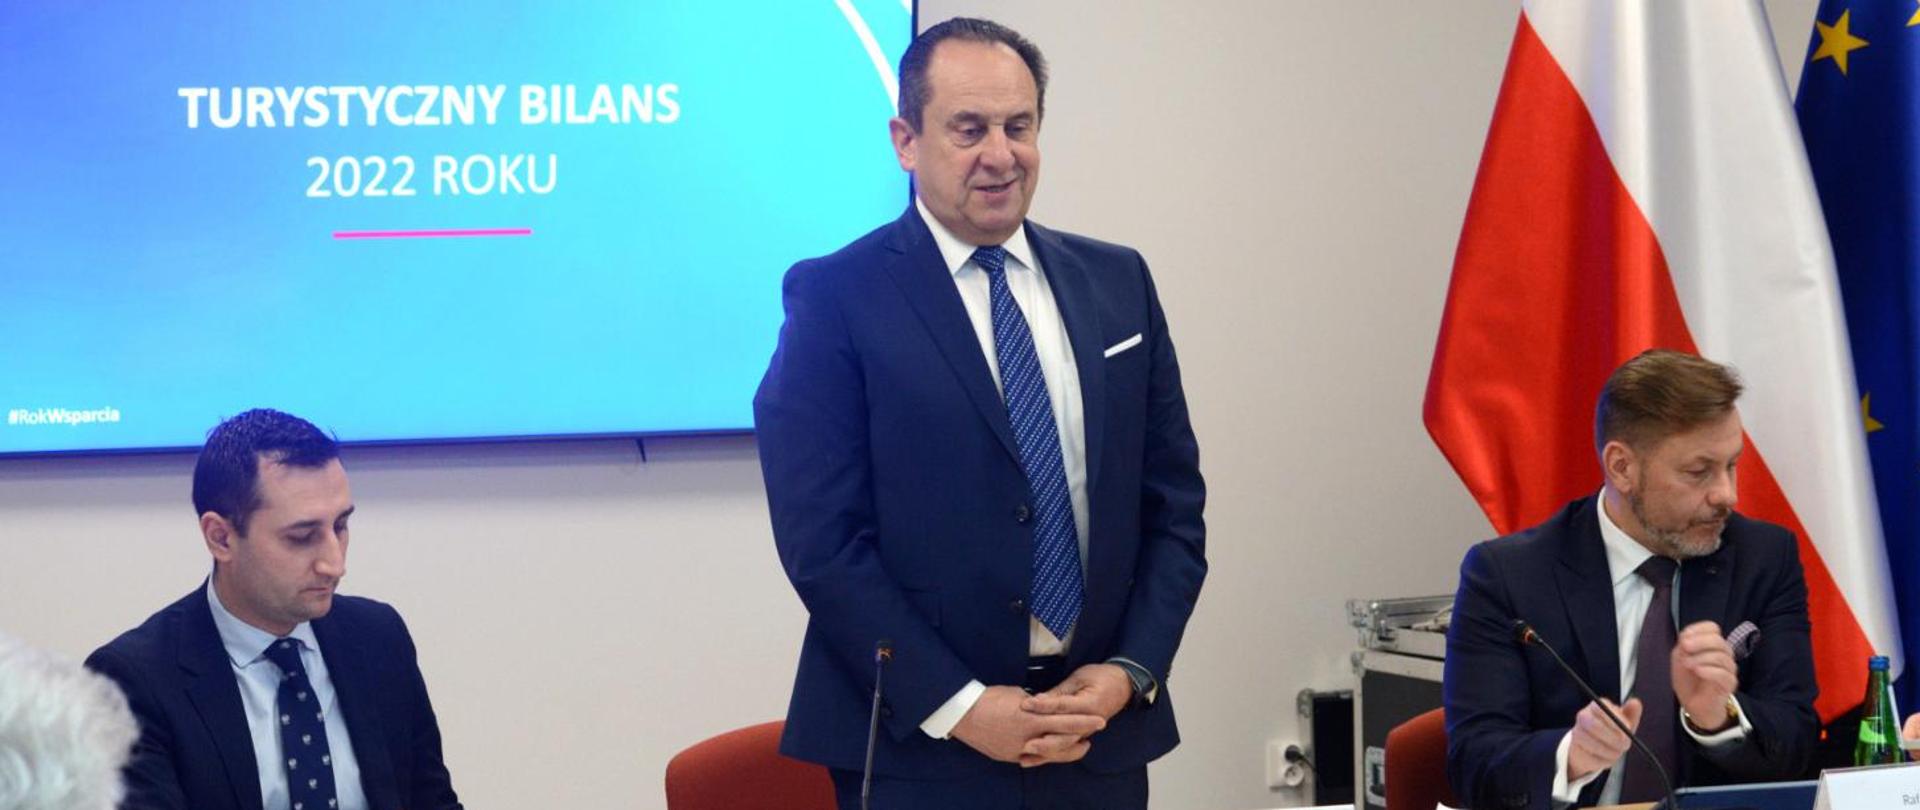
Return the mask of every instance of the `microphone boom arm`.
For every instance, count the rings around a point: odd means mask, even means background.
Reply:
[[[1624,722],[1591,687],[1524,619],[1515,619],[1512,626],[1517,641],[1522,647],[1537,646],[1546,651],[1560,668],[1621,732],[1627,735],[1632,744],[1647,761],[1651,763],[1661,780],[1667,796],[1654,810],[1678,810],[1679,802],[1669,775],[1658,759],[1638,736]]]

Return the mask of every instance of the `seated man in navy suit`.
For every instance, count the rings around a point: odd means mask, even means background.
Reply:
[[[1037,47],[1014,31],[988,21],[956,17],[923,31],[901,58],[898,115],[889,123],[896,159],[913,176],[914,200],[898,218],[827,257],[801,261],[786,276],[780,342],[754,402],[759,445],[776,543],[783,566],[810,615],[781,748],[784,754],[829,766],[843,807],[859,807],[877,642],[892,642],[873,766],[872,807],[937,809],[1145,808],[1148,764],[1179,742],[1166,679],[1205,575],[1202,477],[1174,350],[1146,263],[1134,250],[1043,227],[1025,218],[1038,180],[1047,68]]]
[[[178,808],[185,810],[436,810],[460,807],[443,762],[439,731],[407,629],[393,608],[380,602],[335,594],[345,568],[353,501],[335,441],[306,420],[273,410],[252,410],[229,419],[212,430],[194,468],[193,499],[201,535],[215,565],[208,582],[92,654],[86,664],[121,685],[140,724],[140,735],[125,771],[129,808]]]
[[[1475,546],[1464,559],[1448,641],[1444,683],[1450,780],[1462,802],[1473,807],[1541,808],[1648,801],[1665,796],[1658,774],[1538,645],[1525,647],[1514,637],[1517,620],[1529,622],[1645,741],[1677,786],[1799,778],[1810,760],[1817,731],[1806,590],[1795,539],[1788,530],[1736,514],[1736,470],[1745,439],[1735,402],[1743,387],[1730,369],[1696,356],[1654,349],[1625,362],[1607,381],[1596,408],[1596,442],[1604,483],[1598,495],[1580,499],[1537,527]]]

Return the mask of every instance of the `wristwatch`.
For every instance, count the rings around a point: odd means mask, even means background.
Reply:
[[[1726,725],[1718,730],[1706,730],[1696,723],[1683,706],[1681,709],[1682,720],[1695,732],[1704,735],[1709,735],[1721,733],[1740,726],[1741,711],[1737,700],[1729,695],[1726,699],[1726,710],[1727,716]]]

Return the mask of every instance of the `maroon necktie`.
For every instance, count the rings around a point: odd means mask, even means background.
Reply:
[[[1676,778],[1678,740],[1677,703],[1672,687],[1670,655],[1677,640],[1672,608],[1672,586],[1678,563],[1669,558],[1655,555],[1641,564],[1635,572],[1654,586],[1654,593],[1645,615],[1636,645],[1637,665],[1631,694],[1642,702],[1642,712],[1636,733],[1653,753],[1670,776]],[[1626,757],[1620,802],[1627,803],[1655,801],[1666,796],[1664,784],[1646,759],[1629,751]]]

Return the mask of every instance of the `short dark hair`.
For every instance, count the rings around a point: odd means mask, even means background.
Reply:
[[[275,463],[304,468],[319,468],[340,457],[337,440],[304,419],[273,409],[253,409],[229,418],[210,430],[193,471],[192,500],[197,516],[213,512],[227,519],[244,536],[248,519],[261,505],[258,482],[259,461],[264,458]]]
[[[999,23],[977,18],[956,17],[930,27],[915,38],[902,56],[899,67],[898,113],[917,132],[922,130],[924,109],[931,95],[927,74],[932,55],[937,45],[948,40],[1004,44],[1016,52],[1029,69],[1037,89],[1037,114],[1044,119],[1044,101],[1048,78],[1046,62],[1038,47],[1017,32]]]
[[[1636,449],[1727,416],[1744,389],[1735,369],[1691,354],[1663,349],[1651,349],[1622,364],[1608,378],[1597,402],[1595,422],[1596,450],[1603,449],[1609,441],[1619,440]]]

